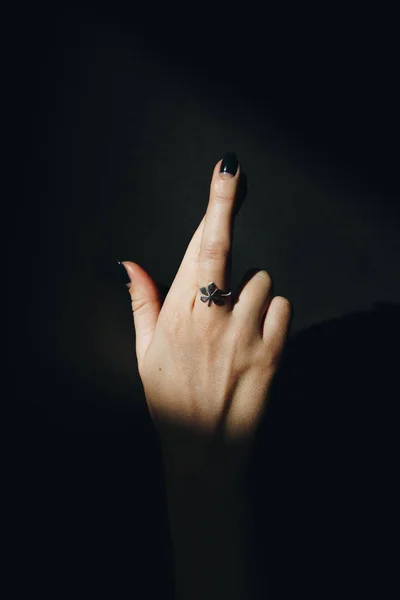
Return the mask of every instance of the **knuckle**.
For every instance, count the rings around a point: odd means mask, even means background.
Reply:
[[[172,310],[165,316],[165,323],[166,329],[170,335],[177,337],[176,338],[180,336],[182,331],[185,331],[186,318],[182,311],[178,309]]]
[[[232,200],[232,193],[231,186],[225,184],[229,183],[229,180],[221,181],[219,180],[214,182],[214,186],[212,191],[212,195],[213,199],[218,201],[227,202]]]
[[[259,345],[258,349],[254,363],[257,364],[262,368],[274,368],[278,364],[279,360],[279,352],[277,348],[272,344],[268,344],[263,341]]]
[[[137,313],[144,314],[147,312],[148,308],[148,303],[144,297],[140,294],[135,294],[135,292],[131,292],[131,307],[134,314]]]
[[[267,288],[272,287],[273,282],[272,279],[272,278],[268,272],[264,271],[258,271],[257,276],[259,279],[264,281]]]
[[[225,202],[232,201],[232,194],[221,191],[217,191],[219,192],[216,192],[214,198],[218,201]]]
[[[286,315],[291,315],[293,311],[292,303],[286,298],[282,296],[275,296],[274,298],[274,302],[279,306],[279,310]]]
[[[206,320],[201,320],[199,319],[196,324],[198,331],[201,340],[206,340],[208,344],[211,341],[213,334],[215,331],[215,324],[210,321]]]
[[[207,349],[215,349],[221,345],[222,337],[226,335],[227,324],[222,322],[217,327],[214,319],[210,319],[207,313],[198,316],[195,320],[195,325],[199,343],[204,344]]]
[[[210,259],[212,260],[221,258],[225,258],[228,256],[230,248],[229,249],[229,244],[222,240],[214,240],[205,243],[202,245],[200,253],[204,259]]]

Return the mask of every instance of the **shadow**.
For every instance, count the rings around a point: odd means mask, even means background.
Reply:
[[[398,494],[395,501],[395,475],[398,471],[398,428],[399,424],[398,345],[400,329],[400,305],[379,302],[369,311],[355,313],[314,326],[290,338],[271,390],[270,400],[259,429],[252,462],[252,490],[257,526],[257,556],[270,598],[291,598],[304,594],[307,598],[360,597],[367,592],[383,598],[393,584],[391,535],[398,508]]]
[[[271,387],[268,405],[260,424],[252,451],[248,484],[251,494],[255,526],[253,563],[261,577],[261,588],[269,599],[291,598],[303,595],[308,598],[330,598],[347,597],[358,597],[375,591],[376,597],[388,597],[394,578],[391,538],[398,507],[397,487],[399,406],[398,401],[397,347],[400,331],[400,305],[377,302],[371,311],[357,312],[316,325],[289,338],[280,366]],[[208,442],[199,432],[182,431],[177,424],[169,423],[170,437],[195,444]],[[228,446],[227,453],[242,453],[239,442]]]
[[[303,593],[308,598],[361,597],[366,591],[375,591],[377,597],[390,597],[383,592],[392,585],[394,573],[390,541],[398,507],[396,496],[399,409],[398,400],[397,342],[399,338],[400,306],[381,302],[368,311],[358,312],[323,323],[289,337],[252,450],[249,484],[255,521],[254,562],[263,578],[262,586],[268,599],[297,597]],[[41,583],[57,597],[58,591],[78,585],[88,593],[99,590],[122,597],[145,586],[147,598],[161,595],[172,599],[172,564],[161,458],[155,429],[149,416],[141,384],[126,392],[134,401],[122,408],[116,380],[114,393],[61,369],[40,374],[42,381],[29,379],[29,385],[43,394],[25,418],[30,421],[30,430],[14,444],[13,465],[19,451],[18,487],[22,504],[17,523],[23,533],[27,581]],[[51,398],[58,412],[51,414],[49,407]]]
[[[5,385],[5,405],[16,409],[15,423],[5,417],[3,427],[10,435],[3,458],[13,477],[8,486],[14,506],[5,516],[12,529],[12,541],[5,549],[15,564],[13,591],[21,583],[47,597],[172,598],[169,586],[170,564],[160,456],[140,382],[126,390],[116,376],[106,388],[98,370],[89,370],[82,352],[82,374],[60,363],[53,339],[43,336],[48,317],[46,298],[58,303],[49,275],[52,269],[59,272],[70,251],[70,222],[76,222],[77,231],[94,223],[74,199],[71,213],[62,208],[77,190],[87,197],[88,182],[102,171],[96,157],[107,157],[108,133],[98,123],[111,122],[108,97],[99,107],[101,118],[79,98],[99,98],[109,86],[107,69],[96,83],[96,70],[87,69],[95,54],[79,59],[82,49],[93,40],[85,25],[97,21],[92,8],[83,11],[80,3],[73,11],[57,8],[57,16],[32,4],[28,12],[18,9],[15,21],[4,33],[10,49],[10,107],[8,155],[16,158],[10,168],[10,199],[6,210],[15,209],[15,218],[7,219],[11,247],[5,264],[14,274],[7,315],[10,386]],[[306,597],[317,599],[371,596],[386,598],[394,596],[394,531],[398,508],[398,374],[399,306],[379,303],[370,311],[360,312],[319,324],[290,338],[270,394],[270,403],[259,429],[252,456],[250,485],[256,523],[255,563],[259,564],[269,599]],[[298,149],[307,146],[316,163],[339,165],[348,176],[379,194],[379,203],[398,202],[398,105],[393,75],[396,55],[381,47],[368,26],[356,28],[375,40],[371,48],[373,62],[364,55],[365,74],[360,83],[354,75],[359,71],[345,49],[334,65],[325,66],[319,44],[310,45],[323,66],[310,63],[301,46],[308,32],[296,22],[300,43],[290,43],[287,61],[276,59],[285,43],[278,35],[275,53],[266,48],[265,20],[246,7],[254,45],[240,44],[239,63],[226,59],[234,35],[231,27],[220,27],[218,36],[209,35],[210,12],[196,11],[197,38],[192,26],[186,28],[186,39],[174,34],[183,31],[178,18],[175,30],[161,18],[157,29],[151,4],[147,28],[137,18],[138,6],[130,4],[133,19],[121,18],[130,34],[140,28],[150,49],[157,40],[166,65],[175,57],[187,61],[188,72],[201,76],[213,96],[222,76],[254,118],[273,121],[281,139],[295,140]],[[96,148],[93,134],[106,141],[92,158],[86,179],[79,158]],[[226,103],[226,120],[234,123],[238,102]],[[103,26],[113,22],[118,8],[105,8]],[[248,182],[242,177],[236,213],[241,208]],[[115,166],[108,175],[110,188],[119,177],[120,169]],[[352,32],[353,60],[361,47]],[[326,45],[338,49],[339,32],[333,26],[335,43]],[[130,306],[125,304],[127,323],[132,328]],[[159,282],[163,299],[170,288]],[[307,76],[299,66],[312,64]],[[121,114],[122,123],[136,108]],[[84,148],[73,162],[74,148]],[[69,127],[82,135],[65,133]],[[85,126],[85,114],[94,118]],[[176,46],[166,51],[167,40]],[[238,21],[244,30],[243,14]]]

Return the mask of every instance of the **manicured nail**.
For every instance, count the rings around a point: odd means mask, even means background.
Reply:
[[[227,152],[223,157],[220,169],[220,173],[225,176],[235,176],[238,168],[238,160],[236,154],[233,152]]]
[[[124,266],[121,261],[117,261],[117,262],[119,266],[119,272],[120,282],[124,284],[124,285],[132,283],[130,281],[130,280],[129,276]]]

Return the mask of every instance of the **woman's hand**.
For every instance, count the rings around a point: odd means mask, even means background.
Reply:
[[[224,305],[202,302],[200,289],[213,281],[220,290],[230,291],[230,263],[235,206],[241,170],[235,155],[229,152],[214,168],[207,211],[191,240],[179,269],[163,304],[156,284],[140,266],[132,262],[123,262],[131,281],[129,285],[135,328],[138,366],[150,414],[160,436],[162,451],[169,469],[187,475],[203,472],[227,475],[230,471],[234,474],[246,465],[249,446],[267,400],[268,391],[279,364],[290,326],[292,311],[291,303],[284,297],[272,297],[272,281],[267,272],[261,270],[247,282],[234,299],[230,296],[224,298]],[[229,168],[235,175],[219,171]]]

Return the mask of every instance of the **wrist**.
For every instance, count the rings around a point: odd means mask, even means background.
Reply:
[[[167,491],[175,496],[194,497],[203,497],[205,500],[208,496],[213,497],[228,497],[245,495],[248,486],[246,473],[233,467],[222,469],[187,469],[178,464],[171,464],[164,460],[164,478]]]
[[[170,446],[162,446],[162,461],[166,484],[180,492],[188,493],[191,489],[196,492],[202,491],[212,493],[229,494],[233,492],[241,493],[248,488],[250,457],[249,450],[251,446],[231,446],[222,448],[215,444],[209,446],[206,450],[202,449],[197,454],[192,451],[186,451],[185,448],[174,449]]]
[[[255,579],[248,557],[251,551],[254,527],[253,514],[250,498],[244,487],[225,484],[216,485],[205,478],[194,477],[188,481],[176,476],[166,475],[166,497],[174,563],[177,597],[195,600],[206,597],[211,599],[225,597],[235,599],[254,598],[249,591]]]

